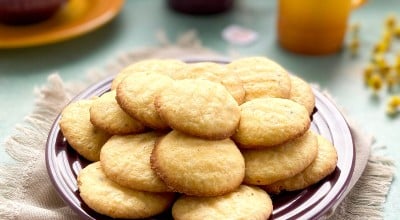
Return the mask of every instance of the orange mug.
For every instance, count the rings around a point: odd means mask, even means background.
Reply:
[[[351,11],[363,4],[366,0],[279,0],[278,5],[278,19],[277,23],[278,35],[278,41],[281,46],[286,49],[296,53],[315,55],[329,54],[337,51],[341,48],[347,27],[347,21]]]

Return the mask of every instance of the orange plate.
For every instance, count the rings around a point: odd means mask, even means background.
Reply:
[[[37,24],[22,26],[12,26],[0,24],[0,48],[16,48],[33,46],[47,44],[66,40],[89,32],[103,25],[115,17],[120,11],[125,0],[68,0],[68,2],[62,9],[49,19],[43,22]]]

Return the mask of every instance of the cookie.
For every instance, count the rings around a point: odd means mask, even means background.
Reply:
[[[245,174],[244,183],[256,185],[268,185],[278,181],[292,177],[302,171],[312,163],[316,157],[318,152],[317,136],[310,131],[307,131],[303,136],[281,145],[269,148],[258,150],[242,150],[243,157],[245,158],[246,169]]]
[[[271,199],[267,193],[256,186],[250,186],[242,185],[236,190],[228,194],[214,197],[205,197],[181,196],[174,204],[172,208],[172,215],[175,220],[183,220],[188,219],[192,220],[215,219],[219,219],[242,220],[246,219],[259,220],[263,220],[268,219],[272,212],[273,206]]]
[[[100,161],[103,168],[104,172],[108,178],[121,185],[130,188],[143,191],[158,192],[165,192],[169,190],[164,183],[155,173],[151,168],[150,161],[150,156],[156,141],[160,136],[160,134],[153,132],[149,132],[141,134],[120,136],[115,135],[106,142],[101,151],[100,157]]]
[[[109,139],[110,135],[104,131],[100,129],[95,127],[90,121],[90,115],[89,110],[94,100],[81,100],[76,102],[71,103],[64,108],[61,114],[61,118],[59,124],[64,137],[66,138],[70,146],[79,154],[88,160],[93,161],[99,161],[100,151],[104,143]]]
[[[187,134],[207,139],[224,139],[231,136],[235,131],[239,123],[240,117],[240,109],[238,104],[225,88],[221,84],[212,82],[207,80],[197,79],[187,79],[185,80],[177,80],[156,97],[155,104],[157,111],[163,120],[172,128]]]
[[[247,102],[241,105],[241,119],[236,133],[232,137],[238,144],[240,148],[264,148],[278,145],[300,136],[310,127],[310,120],[309,115],[305,107],[289,99],[275,98],[259,98]]]
[[[111,86],[111,90],[117,89],[118,85],[122,82],[125,77],[131,74],[139,72],[151,72],[160,74],[168,76],[174,78],[175,73],[186,66],[186,63],[179,60],[171,59],[150,59],[141,61],[140,61],[130,65],[122,70],[116,76],[113,80]]]
[[[110,134],[119,135],[139,133],[143,132],[145,130],[145,126],[135,119],[130,116],[121,109],[116,100],[116,91],[111,91],[104,94],[100,97],[94,100],[90,108],[90,120],[93,125],[104,130]]]
[[[310,115],[311,115],[314,109],[315,105],[315,97],[311,87],[307,82],[300,78],[296,76],[292,75],[290,75],[291,83],[291,88],[290,95],[289,99],[290,99],[302,105],[306,108]]]
[[[99,161],[94,163],[90,164],[81,170],[77,178],[79,192],[82,199],[90,208],[101,214],[109,216],[113,218],[144,218],[156,215],[164,211],[170,207],[174,199],[174,193],[155,193],[138,191],[121,186],[108,179],[103,172]]]
[[[168,128],[168,124],[163,121],[158,114],[154,105],[154,99],[159,93],[173,84],[174,80],[167,76],[150,72],[141,72],[139,73],[131,74],[124,79],[117,88],[117,101],[120,106],[125,112],[145,125],[151,128],[159,130],[164,130]]]
[[[153,151],[151,157],[151,161],[152,167],[166,184],[175,191],[189,195],[198,196],[216,196],[228,193],[234,191],[242,182],[244,175],[244,159],[234,142],[229,139],[219,140],[215,141],[202,139],[186,135],[177,131],[173,130],[159,141]]]
[[[335,170],[337,162],[337,153],[335,147],[327,140],[323,137],[317,134],[318,146],[318,153],[316,159],[304,170],[300,173],[292,177],[271,184],[271,185],[261,187],[267,191],[267,192],[277,194],[283,191],[293,191],[303,189],[314,184],[318,182],[330,174]]]
[[[245,96],[245,91],[242,82],[238,76],[231,71],[224,65],[219,64],[211,62],[200,62],[198,63],[193,63],[187,64],[182,70],[178,71],[174,79],[205,79],[213,82],[220,83],[223,85],[239,104],[243,104]]]
[[[289,98],[291,86],[290,81],[289,75],[285,69],[278,64],[273,61],[263,57],[249,57],[235,60],[226,66],[234,73],[238,75],[242,82],[246,93],[245,98],[245,102],[256,98],[267,97]]]

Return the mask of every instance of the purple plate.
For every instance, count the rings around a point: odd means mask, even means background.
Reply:
[[[338,153],[338,162],[335,171],[330,175],[318,183],[303,190],[283,193],[277,196],[272,197],[274,208],[270,219],[317,219],[322,216],[334,205],[338,202],[348,185],[352,175],[356,156],[352,138],[349,127],[344,118],[333,103],[319,91],[315,89],[313,89],[316,99],[316,105],[312,118],[311,129],[325,137],[333,143]],[[52,182],[60,196],[82,219],[113,219],[97,213],[89,208],[81,199],[78,191],[76,178],[79,171],[90,162],[80,156],[70,147],[59,128],[60,115],[54,122],[49,134],[46,146],[46,164],[49,175]],[[109,78],[101,82],[92,86],[77,96],[72,101],[89,98],[93,96],[99,96],[110,89],[112,78]],[[172,219],[170,210],[160,215],[149,219]]]

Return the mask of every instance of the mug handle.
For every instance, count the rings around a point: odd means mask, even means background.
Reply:
[[[364,4],[367,0],[352,0],[351,8],[354,9],[356,9]]]

